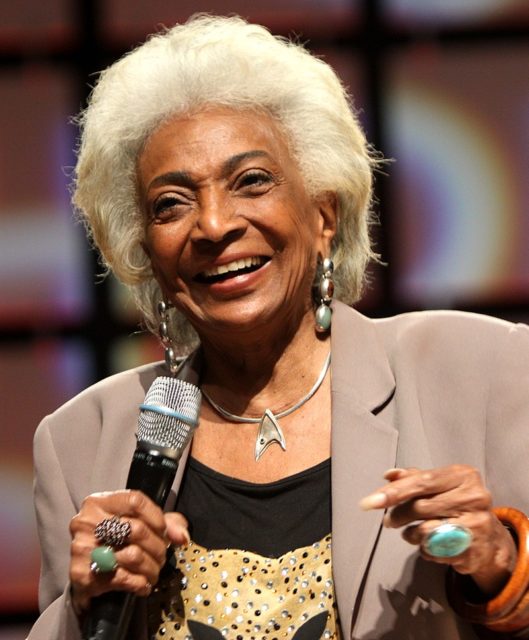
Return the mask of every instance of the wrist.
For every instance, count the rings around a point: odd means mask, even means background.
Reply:
[[[518,555],[515,536],[513,530],[505,526],[498,519],[498,538],[499,540],[492,558],[487,562],[485,567],[469,575],[478,588],[484,595],[488,599],[492,599],[504,589],[510,580],[515,569]]]
[[[470,622],[482,625],[495,631],[504,632],[514,632],[529,626],[529,520],[526,515],[515,509],[505,507],[494,509],[495,514],[503,525],[509,528],[517,542],[517,554],[513,570],[505,583],[499,592],[492,598],[483,592],[476,597],[476,590],[472,593],[467,580],[453,571],[448,572],[447,591],[448,599],[453,609],[462,617]]]

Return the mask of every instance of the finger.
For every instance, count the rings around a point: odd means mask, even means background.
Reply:
[[[168,540],[167,535],[160,536],[158,532],[154,531],[144,522],[138,519],[134,519],[129,521],[131,525],[131,532],[126,541],[126,546],[137,546],[150,556],[161,566],[165,561],[166,551]]]
[[[131,544],[135,544],[140,547],[147,553],[154,558],[157,563],[164,564],[166,548],[169,540],[165,533],[165,526],[161,536],[159,530],[155,531],[144,521],[138,518],[120,518],[120,522],[127,522],[130,526],[130,532],[119,547],[113,546],[114,550]],[[72,519],[70,527],[72,535],[72,541],[75,541],[79,546],[80,552],[87,558],[94,547],[108,544],[106,540],[97,539],[95,535],[95,527],[91,518],[86,518],[82,512]]]
[[[484,491],[479,473],[474,468],[464,465],[451,465],[449,466],[425,471],[421,470],[413,471],[401,478],[389,483],[363,499],[360,504],[361,508],[366,509],[388,508],[416,498],[449,491],[463,484],[469,489],[473,486],[478,487]]]
[[[188,528],[188,523],[185,517],[180,513],[172,512],[165,514],[166,530],[167,535],[171,543],[178,546],[182,545],[189,544],[190,540],[190,536]]]
[[[159,535],[163,537],[165,530],[165,521],[162,510],[149,498],[142,491],[132,490],[122,490],[110,493],[100,494],[94,494],[85,500],[92,498],[98,500],[98,506],[113,515],[115,514],[121,517],[138,518],[142,520],[154,531]]]
[[[123,567],[119,566],[113,574],[103,574],[93,575],[90,591],[90,596],[95,597],[111,591],[124,591],[136,594],[141,595],[152,590],[152,585],[156,583],[157,579],[157,573],[153,576],[130,572]]]
[[[414,468],[391,468],[386,471],[383,475],[384,480],[393,481],[407,476],[418,471],[418,469]]]
[[[91,597],[97,592],[109,590],[114,587],[135,592],[145,590],[144,580],[126,578],[122,572],[143,576],[152,584],[156,582],[158,574],[166,559],[166,539],[162,538],[140,519],[134,519],[129,521],[131,525],[131,531],[124,547],[113,548],[114,555],[118,564],[123,571],[98,574],[90,571],[90,566],[92,562],[92,553],[95,547],[104,546],[95,537],[93,529],[87,532],[77,531],[71,542],[71,582],[83,590],[89,592]]]
[[[488,512],[491,505],[490,493],[481,486],[468,487],[463,484],[454,489],[440,493],[411,500],[397,505],[389,510],[384,516],[383,523],[385,527],[398,528],[418,520],[428,520],[445,518],[457,518],[470,513]]]
[[[390,528],[399,528],[419,520],[428,520],[459,517],[466,513],[484,509],[487,505],[484,497],[478,496],[470,496],[468,492],[458,488],[453,490],[442,493],[405,502],[394,507],[385,514],[383,521],[384,526]]]
[[[486,513],[482,513],[477,516],[472,515],[465,518],[436,520],[431,520],[406,527],[402,532],[403,539],[412,544],[420,547],[421,555],[427,560],[443,564],[448,564],[461,573],[474,573],[482,564],[490,568],[491,556],[496,546],[492,531],[491,518]],[[428,545],[430,536],[442,525],[454,525],[461,528],[472,536],[469,540],[461,540],[461,529],[457,538],[442,543],[448,544],[446,551],[455,555],[436,555],[430,552]],[[456,550],[459,545],[463,545],[461,550],[458,554]],[[465,549],[465,543],[470,545]]]
[[[359,506],[364,510],[368,510],[388,507],[388,498],[389,494],[388,489],[389,485],[385,485],[372,493],[365,497],[360,501]],[[393,483],[404,478],[416,476],[421,470],[414,468],[391,468],[386,471],[383,476],[388,482]]]
[[[401,534],[403,539],[410,544],[417,546],[422,545],[424,541],[433,529],[442,524],[443,520],[432,520],[427,523],[419,523],[407,526],[402,530]]]
[[[157,581],[160,570],[165,560],[165,553],[164,560],[160,562],[147,553],[140,547],[136,545],[130,545],[119,551],[115,552],[116,559],[119,568],[132,575],[145,577],[147,581],[154,585]]]
[[[72,561],[69,574],[71,586],[72,600],[75,609],[79,614],[86,610],[90,603],[91,598],[98,596],[110,591],[126,591],[140,595],[148,595],[157,579],[156,571],[149,575],[128,572],[124,567],[118,566],[115,571],[97,574],[92,571],[85,558],[80,561]]]

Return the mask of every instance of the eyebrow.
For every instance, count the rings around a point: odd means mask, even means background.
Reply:
[[[158,176],[151,181],[149,188],[173,184],[177,184],[192,189],[196,187],[196,182],[188,171],[170,171]],[[223,164],[221,168],[221,178],[227,178],[240,164],[249,159],[261,157],[271,159],[270,153],[262,150],[252,150],[237,154],[227,159]]]
[[[269,153],[265,151],[261,150],[252,150],[237,154],[228,159],[223,165],[221,172],[222,176],[226,177],[236,169],[238,165],[239,165],[246,160],[249,159],[261,157],[272,159]]]

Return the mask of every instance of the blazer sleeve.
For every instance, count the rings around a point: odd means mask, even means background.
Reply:
[[[496,358],[491,371],[488,398],[485,451],[486,450],[485,470],[486,482],[494,497],[495,506],[510,506],[520,509],[529,515],[529,326],[520,324],[510,326],[497,342]]]
[[[39,586],[39,607],[41,615],[31,630],[28,640],[76,640],[81,638],[78,621],[70,601],[68,577],[69,571],[69,554],[64,552],[70,548],[69,522],[77,511],[65,480],[49,427],[50,417],[43,420],[37,429],[34,440],[34,464],[35,468],[34,499],[41,550],[41,574]]]
[[[529,326],[521,324],[511,325],[503,335],[503,340],[498,338],[496,356],[491,372],[488,399],[485,445],[486,455],[486,483],[494,498],[495,506],[508,506],[518,508],[529,516]],[[508,636],[514,638],[529,638],[529,627]],[[484,637],[506,637],[502,634],[491,634]]]

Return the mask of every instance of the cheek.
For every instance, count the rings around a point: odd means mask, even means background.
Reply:
[[[176,266],[181,254],[182,248],[181,244],[178,240],[182,235],[171,229],[161,228],[151,229],[146,235],[146,243],[147,251],[152,263],[163,267],[169,264]]]

